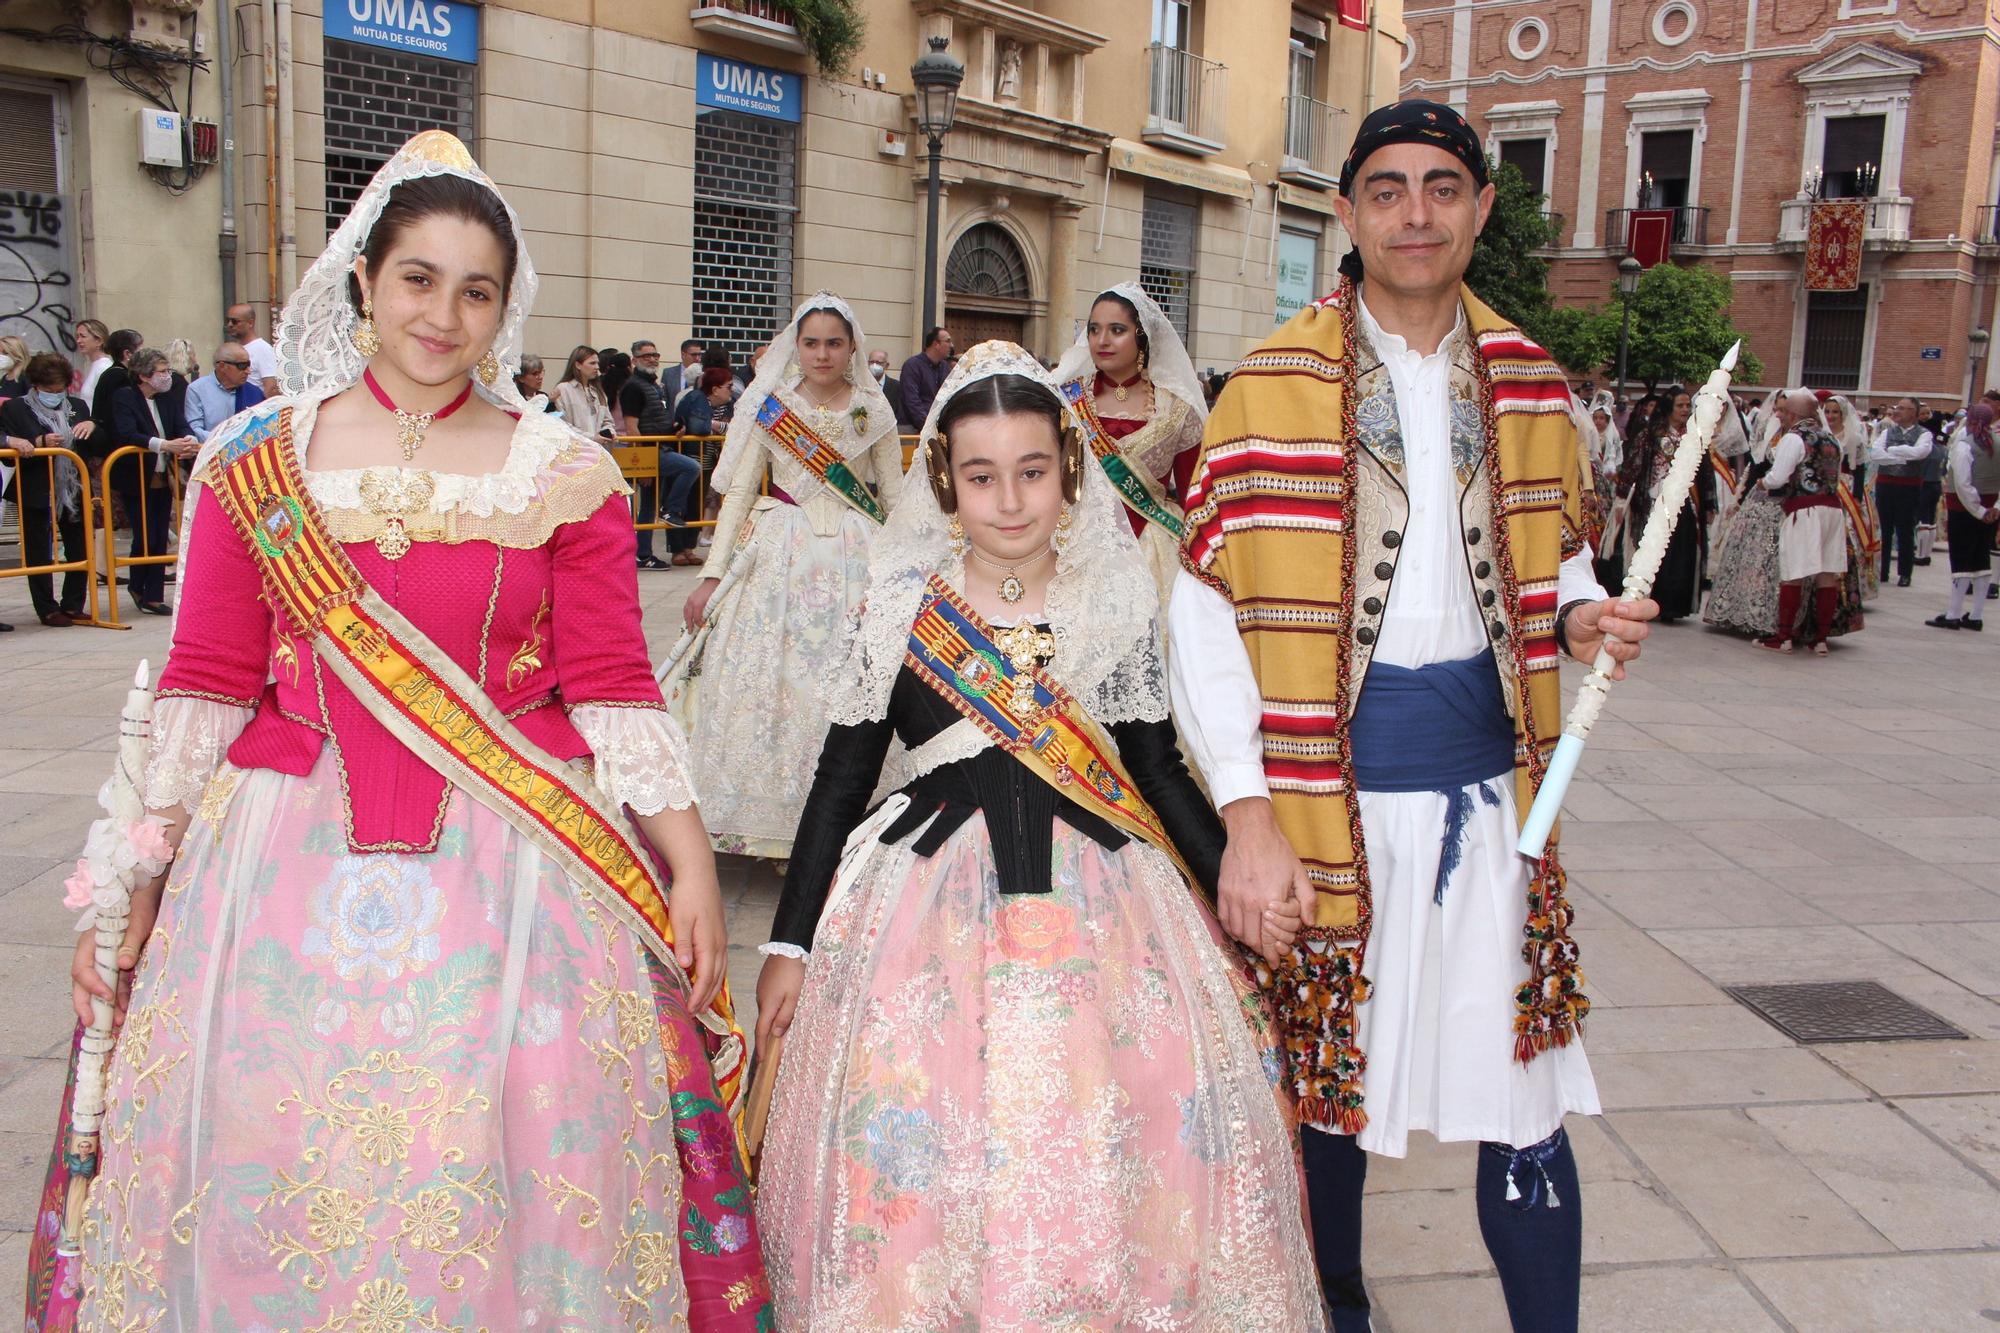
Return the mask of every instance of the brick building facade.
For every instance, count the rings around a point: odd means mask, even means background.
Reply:
[[[1955,401],[1969,382],[1994,384],[1996,371],[1977,332],[2000,328],[2000,229],[1996,229],[1996,114],[2000,112],[2000,7],[1966,0],[1479,0],[1450,5],[1409,6],[1402,93],[1448,101],[1467,113],[1495,156],[1518,164],[1543,190],[1560,223],[1550,282],[1558,301],[1598,305],[1610,300],[1616,261],[1626,252],[1631,208],[1673,209],[1672,260],[1709,266],[1734,280],[1733,315],[1773,381],[1853,391],[1872,401],[1903,393]],[[1864,257],[1859,291],[1807,293],[1802,272],[1810,188],[1823,197],[1865,200]]]

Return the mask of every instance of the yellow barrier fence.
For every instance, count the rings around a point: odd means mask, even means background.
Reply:
[[[0,578],[65,575],[80,572],[88,583],[90,613],[88,619],[72,622],[96,627],[121,628],[101,618],[103,600],[92,560],[96,542],[95,515],[91,469],[82,457],[71,449],[43,447],[26,454],[12,449],[0,449],[0,461],[13,465],[17,471],[9,489],[21,524],[19,548],[20,562],[16,567],[0,566]],[[77,469],[81,483],[79,502],[84,532],[83,554],[73,560],[56,560],[55,555],[64,548],[59,525],[54,460],[66,457]],[[22,503],[30,477],[20,469],[25,459],[31,471],[43,471],[48,493],[50,539],[48,559],[40,563],[31,563],[28,548],[27,521]],[[48,466],[36,469],[34,463],[46,461]]]
[[[113,451],[104,461],[99,474],[101,482],[100,525],[90,536],[93,545],[99,534],[103,535],[107,576],[111,582],[108,617],[102,622],[107,628],[130,629],[121,621],[117,582],[120,570],[138,567],[172,567],[176,559],[171,527],[180,511],[181,485],[179,461],[170,455],[164,473],[170,498],[167,514],[167,531],[159,534],[160,552],[156,554],[145,495],[146,475],[157,455],[140,446],[124,446]],[[141,470],[141,501],[126,515],[139,539],[138,549],[148,554],[120,556],[112,504],[114,492],[108,481],[114,466],[130,457]]]
[[[659,436],[631,435],[617,437],[607,446],[617,460],[627,481],[635,486],[651,485],[657,494],[659,483],[658,451],[664,447],[703,463],[695,494],[694,517],[681,524],[665,519],[656,503],[654,521],[640,521],[640,504],[633,505],[635,531],[657,531],[680,528],[713,529],[716,520],[710,516],[711,502],[715,499],[710,485],[712,464],[704,455],[711,446],[718,455],[725,437],[721,435],[685,436]],[[906,471],[919,436],[908,434],[900,436]],[[768,473],[762,486],[768,494]]]

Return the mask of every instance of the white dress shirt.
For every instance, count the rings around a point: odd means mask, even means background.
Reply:
[[[1962,426],[1952,437],[1947,458],[1947,480],[1961,504],[1970,515],[1983,521],[1989,511],[1971,480],[1974,443],[1968,431]]]
[[[1872,463],[1892,463],[1901,464],[1921,461],[1929,455],[1934,446],[1934,437],[1928,429],[1920,428],[1916,442],[1908,445],[1891,445],[1886,443],[1890,425],[1885,425],[1876,436],[1870,447],[1868,457]]]

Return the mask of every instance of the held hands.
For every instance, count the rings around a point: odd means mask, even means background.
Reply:
[[[805,979],[806,967],[803,960],[773,954],[766,957],[757,985],[758,1018],[755,1030],[755,1052],[762,1053],[768,1049],[767,1043],[775,1038],[782,1038],[791,1024]]]
[[[1312,911],[1315,890],[1276,822],[1269,798],[1253,797],[1230,802],[1221,812],[1227,832],[1218,893],[1218,915],[1225,931],[1273,965],[1279,962],[1293,945]]]
[[[140,956],[156,921],[165,881],[165,873],[132,893],[127,927],[117,953],[118,983],[115,993],[99,976],[96,965],[96,931],[88,930],[80,932],[72,963],[73,1007],[80,1020],[87,1026],[93,1021],[92,998],[111,1002],[114,1006],[113,1029],[122,1026],[129,1002],[133,979]]]
[[[1570,612],[1564,635],[1572,657],[1585,664],[1593,663],[1602,647],[1607,649],[1615,662],[1610,679],[1625,679],[1625,665],[1640,657],[1641,643],[1649,634],[1649,623],[1659,615],[1659,604],[1651,598],[1632,600],[1612,598],[1577,606]]]
[[[684,606],[684,624],[687,629],[692,630],[699,626],[705,618],[708,604],[721,580],[714,578],[703,578],[688,599]]]

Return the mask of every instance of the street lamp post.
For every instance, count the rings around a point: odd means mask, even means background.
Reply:
[[[1977,388],[1977,376],[1979,367],[1984,358],[1990,339],[1989,331],[1983,327],[1974,326],[1969,335],[1969,351],[1963,399],[1968,405],[1972,402]]]
[[[1643,270],[1641,263],[1628,254],[1619,260],[1617,266],[1617,285],[1622,307],[1621,329],[1617,361],[1617,394],[1622,398],[1625,392],[1632,297],[1635,293]]]
[[[941,155],[944,137],[952,129],[959,92],[965,72],[964,64],[948,53],[949,38],[933,35],[929,40],[930,50],[916,61],[910,72],[914,84],[918,127],[928,139],[928,168],[923,325],[925,333],[936,324],[941,180]]]

